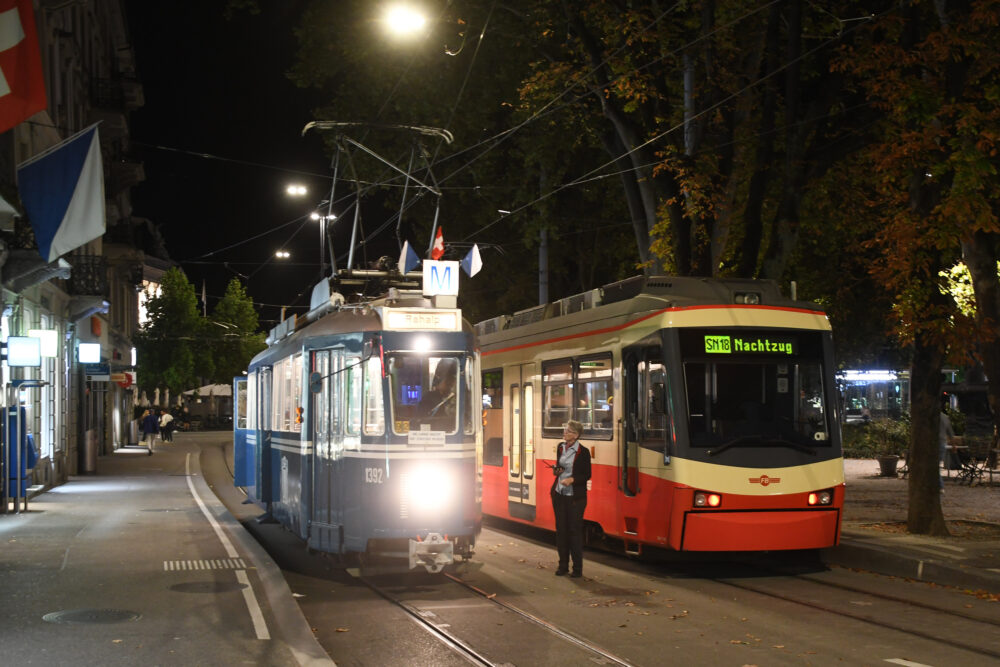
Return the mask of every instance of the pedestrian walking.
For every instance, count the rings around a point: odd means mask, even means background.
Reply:
[[[148,450],[148,454],[152,456],[153,450],[153,446],[155,438],[159,430],[159,418],[154,410],[146,410],[143,414],[141,423],[142,425],[143,438],[146,444]]]
[[[565,440],[557,446],[556,465],[552,467],[556,476],[550,492],[555,516],[557,549],[559,561],[555,575],[560,576],[568,574],[576,579],[582,576],[583,527],[583,518],[587,502],[587,484],[591,477],[591,456],[589,450],[578,441],[584,427],[579,421],[571,420],[565,424],[563,435]],[[570,557],[573,563],[572,574],[569,569]]]
[[[948,446],[955,435],[950,419],[947,413],[948,404],[944,403],[941,409],[941,413],[939,417],[939,459],[943,467],[947,470],[951,470],[952,461],[956,456],[948,457]],[[943,471],[939,471],[939,488],[943,490],[944,486],[943,477]]]
[[[161,411],[161,415],[159,421],[159,428],[163,442],[172,442],[172,435],[174,428],[174,417],[170,412],[165,409]]]

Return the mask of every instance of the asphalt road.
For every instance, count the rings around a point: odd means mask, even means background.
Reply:
[[[1000,606],[955,589],[841,568],[827,568],[814,559],[766,555],[749,559],[676,555],[639,563],[613,554],[588,551],[583,580],[554,577],[555,553],[549,535],[494,525],[483,530],[473,561],[455,568],[454,573],[483,592],[596,645],[632,665],[693,664],[732,665],[841,665],[845,664],[984,665],[1000,662]],[[466,664],[400,610],[381,598],[328,555],[310,554],[302,543],[281,528],[252,521],[259,509],[233,503],[235,490],[217,489],[228,506],[263,543],[277,562],[320,644],[339,665],[413,664],[417,665]],[[440,576],[418,575],[390,579],[384,583],[500,664],[535,665],[580,664],[580,657],[557,638],[526,637],[518,620],[508,613],[484,611],[474,596],[461,592]],[[204,459],[220,455],[227,433],[218,439],[204,436]]]

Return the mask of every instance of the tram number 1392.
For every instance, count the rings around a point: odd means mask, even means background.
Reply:
[[[365,483],[370,484],[382,484],[384,481],[384,470],[381,468],[375,468],[369,467],[364,470]]]

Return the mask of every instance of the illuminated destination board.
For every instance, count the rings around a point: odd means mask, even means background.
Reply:
[[[742,336],[730,335],[704,335],[704,351],[709,354],[758,354],[793,355],[797,353],[797,342],[794,338],[759,335]]]
[[[461,331],[461,311],[457,309],[402,309],[382,308],[383,326],[385,330],[404,331]]]

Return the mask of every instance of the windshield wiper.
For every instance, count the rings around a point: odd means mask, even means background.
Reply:
[[[715,456],[731,448],[736,445],[749,440],[759,440],[763,438],[763,435],[760,434],[756,435],[746,435],[735,438],[721,444],[718,448],[708,451],[708,456]]]
[[[752,440],[779,444],[813,456],[817,456],[817,452],[813,449],[782,437],[766,436],[762,434],[748,435],[738,437],[723,443],[718,447],[708,452],[708,456],[715,456],[722,453],[736,445]]]

